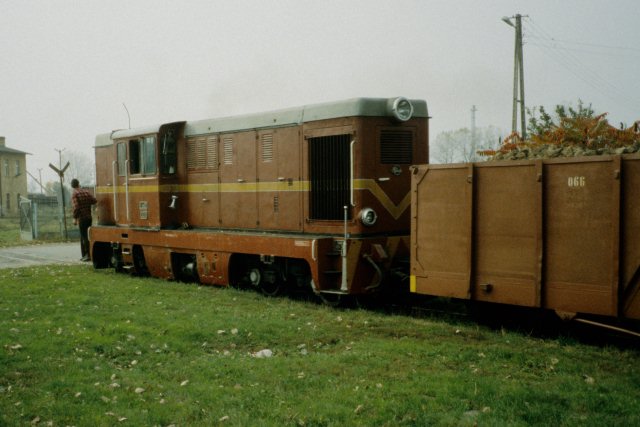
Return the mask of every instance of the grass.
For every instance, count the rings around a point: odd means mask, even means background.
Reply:
[[[385,314],[363,310],[335,310],[314,303],[283,298],[266,298],[251,292],[124,276],[108,271],[93,271],[89,266],[51,267],[0,270],[0,425],[197,425],[262,426],[303,425],[308,426],[377,425],[640,425],[640,353],[632,349],[583,345],[566,338],[541,339],[502,330],[489,329],[467,321]],[[254,355],[265,349],[271,350],[274,356],[260,359]]]
[[[0,220],[0,247],[13,246],[17,245],[22,243],[20,232],[20,225],[19,218],[1,217]]]
[[[5,247],[10,247],[22,245],[26,245],[68,241],[73,239],[65,240],[61,234],[60,229],[60,225],[57,219],[51,215],[43,215],[41,219],[39,240],[23,240],[21,236],[20,227],[20,217],[0,217],[0,248]],[[67,222],[68,234],[70,235],[77,230],[77,226],[73,225],[73,220],[67,217]]]

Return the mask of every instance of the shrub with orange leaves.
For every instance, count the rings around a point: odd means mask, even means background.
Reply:
[[[565,157],[588,155],[619,154],[640,152],[640,120],[635,122],[631,127],[620,129],[610,125],[606,117],[607,113],[594,115],[591,107],[585,107],[580,101],[577,110],[571,108],[567,109],[562,106],[556,106],[557,123],[540,107],[540,118],[535,117],[535,110],[529,112],[532,116],[529,122],[530,137],[526,140],[522,140],[521,136],[515,132],[508,136],[498,150],[488,150],[478,153],[484,156],[488,156],[492,160],[514,160],[532,158]]]

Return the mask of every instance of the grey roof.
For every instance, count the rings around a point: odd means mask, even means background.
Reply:
[[[301,124],[307,122],[343,117],[368,116],[389,116],[388,104],[397,98],[356,98],[341,101],[303,106],[269,112],[187,122],[185,128],[185,136],[232,131],[236,131],[269,127]],[[428,117],[427,102],[423,100],[410,100],[414,108],[413,117]]]
[[[201,135],[215,133],[292,125],[297,125],[307,122],[343,117],[371,116],[378,117],[386,117],[390,115],[389,106],[397,98],[355,98],[346,100],[326,103],[308,105],[275,111],[185,122],[185,136]],[[113,139],[144,135],[158,132],[163,124],[139,128],[114,131],[110,134],[101,134],[96,137],[96,146],[110,145]],[[412,117],[428,118],[428,111],[426,101],[412,99],[413,113]]]
[[[166,123],[139,128],[115,130],[110,133],[100,134],[96,136],[95,143],[96,147],[101,146],[112,145],[112,140],[124,138],[133,137],[157,133],[160,131],[161,127],[170,124],[181,123],[185,122],[176,122],[174,123]]]
[[[0,154],[24,154],[22,155],[31,154],[29,153],[14,149],[4,146],[0,146]]]

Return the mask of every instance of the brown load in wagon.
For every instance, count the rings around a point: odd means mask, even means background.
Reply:
[[[411,290],[417,293],[550,309],[563,312],[593,314],[640,320],[640,155],[634,155],[606,156],[450,165],[422,165],[413,169],[412,192],[412,217]]]

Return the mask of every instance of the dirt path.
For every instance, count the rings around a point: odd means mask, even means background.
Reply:
[[[80,263],[80,246],[78,242],[71,243],[62,243],[35,245],[19,246],[4,248],[0,248],[0,269],[5,268],[10,268],[54,264],[73,264]]]

